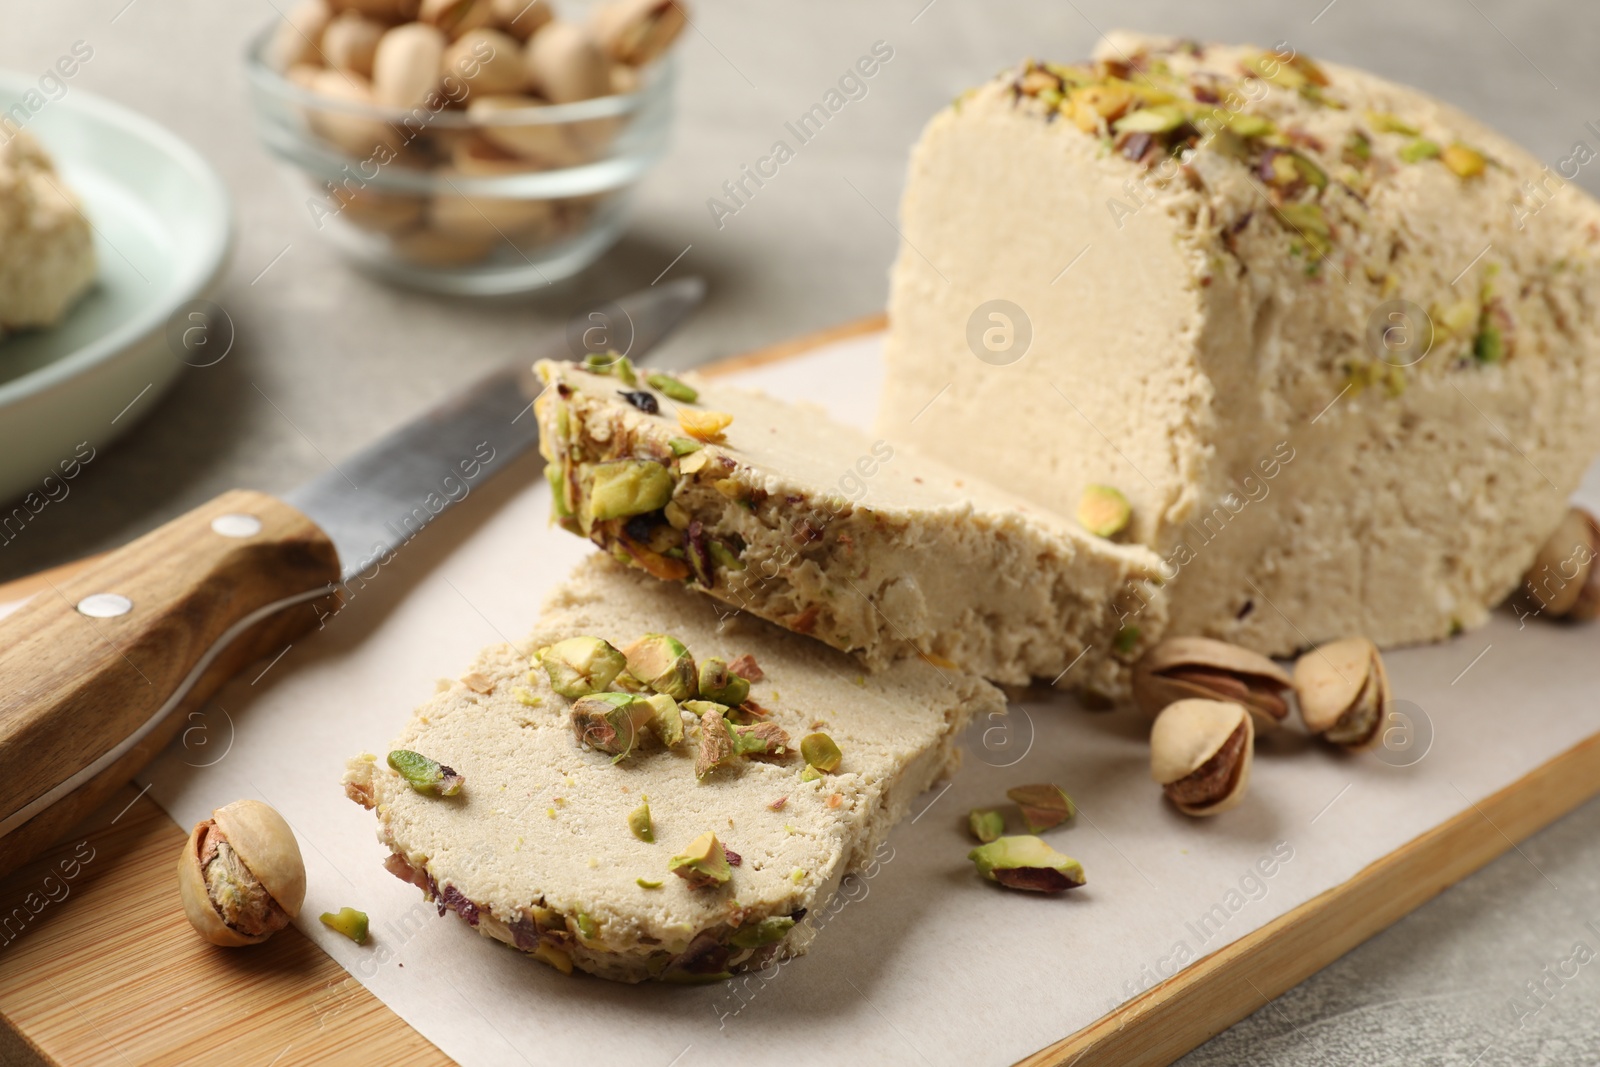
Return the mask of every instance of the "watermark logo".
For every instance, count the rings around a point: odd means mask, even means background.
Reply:
[[[1016,362],[1024,356],[1030,347],[1033,333],[1030,319],[1020,306],[1008,300],[994,299],[982,304],[972,312],[967,324],[966,335],[969,348],[978,359],[993,366],[1005,366]]]
[[[1435,337],[1434,324],[1427,312],[1411,301],[1396,299],[1381,303],[1369,316],[1366,327],[1366,347],[1373,357],[1395,367],[1409,367],[1421,361],[1431,350]]]
[[[997,768],[1008,768],[1020,763],[1030,752],[1035,740],[1036,732],[1032,718],[1025,706],[1015,706],[1004,710],[990,712],[980,737],[978,757],[986,765]]]
[[[226,310],[214,302],[202,298],[185,302],[169,317],[166,327],[166,335],[169,351],[181,362],[194,367],[208,367],[218,363],[229,354],[235,339],[235,327]]]
[[[1405,699],[1396,699],[1391,702],[1380,730],[1380,742],[1372,753],[1381,762],[1391,767],[1404,768],[1416,765],[1429,753],[1434,739],[1434,731],[1431,719],[1419,705]]]
[[[625,309],[615,302],[608,301],[575,315],[568,320],[565,333],[568,350],[574,358],[580,360],[591,354],[615,353],[618,357],[628,355],[635,341],[636,333],[634,323]]]

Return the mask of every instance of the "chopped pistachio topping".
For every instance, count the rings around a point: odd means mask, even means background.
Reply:
[[[592,469],[592,483],[589,491],[588,508],[590,518],[597,521],[629,517],[661,509],[671,498],[675,481],[667,467],[653,460],[625,459],[598,464]]]
[[[1437,143],[1430,140],[1419,138],[1402,147],[1397,156],[1405,163],[1417,163],[1425,160],[1440,157],[1442,149]]]
[[[1011,888],[1042,892],[1057,892],[1085,885],[1084,869],[1077,861],[1056,851],[1036,836],[1010,836],[981,845],[969,852],[968,858],[973,861],[979,874],[985,878]]]
[[[685,437],[673,437],[668,440],[669,448],[675,456],[684,456],[699,451],[704,447],[701,442]]]
[[[825,733],[815,732],[803,738],[800,747],[802,757],[809,767],[821,773],[834,773],[842,763],[842,752],[830,736]]]
[[[655,839],[648,801],[648,797],[641,797],[641,804],[627,816],[627,823],[634,836],[645,843],[654,843]]]
[[[701,698],[735,708],[744,702],[749,695],[750,684],[746,679],[731,673],[727,663],[720,658],[712,657],[702,662],[699,668],[698,687]]]
[[[387,762],[415,791],[442,796],[454,796],[461,792],[465,779],[451,768],[418,753],[407,750],[395,750],[388,753]]]
[[[664,883],[658,880],[650,880],[641,876],[636,879],[636,884],[641,888],[649,890],[660,889]]]
[[[1113,639],[1113,646],[1116,651],[1123,654],[1131,653],[1138,644],[1141,634],[1140,628],[1136,626],[1125,626],[1119,630]]]
[[[649,374],[646,378],[646,383],[670,398],[685,403],[694,403],[698,398],[698,391],[691,386],[670,375],[658,372]]]
[[[599,638],[587,636],[566,639],[539,651],[538,658],[549,678],[553,691],[570,699],[605,690],[614,682],[627,664],[623,653]]]
[[[350,907],[342,907],[338,913],[324,912],[319,916],[321,923],[359,945],[366,942],[369,930],[369,920],[366,913]]]
[[[720,540],[715,538],[708,540],[706,547],[713,562],[724,568],[739,571],[745,570],[747,566],[729,547]]]
[[[1029,832],[1033,833],[1052,828],[1074,817],[1076,813],[1075,805],[1070,796],[1058,786],[1050,783],[1016,787],[1007,791],[1007,795],[1020,809]]]
[[[620,759],[630,754],[643,738],[645,730],[650,727],[654,712],[647,700],[631,694],[621,693],[599,693],[580,698],[572,704],[571,721],[575,735],[579,742]]]
[[[996,840],[1004,834],[1004,819],[999,811],[975,809],[970,812],[968,821],[970,832],[981,843],[988,843]]]
[[[1112,487],[1101,485],[1091,485],[1085,488],[1078,505],[1077,516],[1079,523],[1092,534],[1105,538],[1111,538],[1126,529],[1131,518],[1131,506],[1124,494]]]
[[[1368,120],[1377,131],[1382,132],[1395,133],[1415,137],[1420,135],[1420,129],[1391,113],[1385,112],[1368,111],[1367,116]]]
[[[579,911],[575,917],[580,935],[587,940],[595,939],[597,932],[597,924],[593,918],[585,912]]]
[[[651,730],[666,748],[676,748],[684,742],[684,728],[678,704],[671,696],[664,694],[654,694],[645,699],[652,709]]]
[[[795,924],[795,920],[787,916],[772,916],[739,928],[728,940],[728,944],[737,948],[747,949],[761,947],[782,940]]]
[[[670,635],[651,633],[641,637],[624,650],[628,671],[656,692],[669,696],[678,701],[693,700],[697,694],[695,661],[683,643]]]
[[[712,832],[707,832],[694,839],[683,852],[673,857],[668,864],[669,871],[685,879],[693,889],[725,885],[731,878],[731,869],[722,846]]]

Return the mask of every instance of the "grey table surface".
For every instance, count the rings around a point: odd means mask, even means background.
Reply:
[[[1600,6],[1589,0],[1255,0],[1203,4],[1173,0],[814,0],[806,3],[699,1],[683,44],[679,123],[672,153],[645,184],[625,238],[583,275],[524,298],[481,302],[396,291],[348,269],[314,231],[309,216],[254,137],[240,60],[245,37],[286,8],[288,0],[2,0],[0,67],[41,73],[80,39],[95,49],[69,90],[102,93],[157,119],[198,148],[218,169],[237,203],[237,249],[217,298],[237,328],[236,348],[218,365],[189,371],[144,421],[86,471],[67,506],[50,507],[0,553],[0,579],[114,546],[232,486],[284,491],[475,372],[511,358],[587,304],[647,283],[679,258],[668,275],[702,274],[712,287],[708,306],[662,352],[663,362],[686,367],[881,310],[897,238],[892,226],[908,150],[927,117],[957,93],[1025,55],[1070,59],[1086,54],[1102,31],[1121,26],[1207,38],[1277,42],[1417,85],[1487,119],[1553,164],[1577,141],[1597,142],[1584,123],[1600,119]],[[1184,1064],[1600,1064],[1600,967],[1581,966],[1600,945],[1600,801],[1582,808],[1186,1057]],[[894,57],[857,100],[736,215],[717,225],[705,203],[879,39],[893,46]],[[1579,182],[1597,190],[1592,168]]]

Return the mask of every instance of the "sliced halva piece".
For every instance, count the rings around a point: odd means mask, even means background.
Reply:
[[[692,403],[567,364],[547,362],[538,367],[548,385],[538,401],[541,440],[570,528],[661,578],[686,581],[730,605],[859,655],[873,668],[916,653],[1004,683],[1024,684],[1034,677],[1111,696],[1126,690],[1128,664],[1160,636],[1166,608],[1152,577],[1158,561],[1145,547],[1116,545],[989,483],[833,421],[819,410],[691,377],[697,396]],[[733,418],[715,443],[696,441],[683,429],[717,413]]]
[[[911,660],[870,676],[838,651],[754,619],[720,620],[717,603],[596,554],[550,597],[540,622],[525,643],[491,646],[458,681],[423,705],[392,745],[446,765],[464,780],[453,797],[415,790],[378,756],[351,759],[346,777],[347,794],[378,814],[380,840],[391,852],[387,866],[483,933],[568,971],[575,967],[613,980],[705,980],[804,952],[815,931],[811,920],[829,903],[846,873],[864,867],[915,796],[955,769],[958,739],[972,715],[1000,713],[1005,703],[997,690],[970,675]],[[572,699],[556,693],[537,653],[568,638],[597,637],[621,650],[651,632],[674,636],[701,664],[715,656],[759,680],[751,683],[745,717],[776,724],[791,740],[784,753],[762,758],[739,756],[697,778],[699,721],[680,713],[687,736],[675,749],[643,734],[621,759],[579,742],[572,724]],[[725,885],[700,887],[668,870],[672,859],[709,832],[732,862]],[[794,751],[813,730],[829,735],[843,755],[833,773],[813,775]],[[647,796],[651,843],[629,827]]]
[[[1358,632],[1386,645],[1436,639],[1477,624],[1516,584],[1600,446],[1600,211],[1590,197],[1497,132],[1418,92],[1353,69],[1315,63],[1288,48],[1231,47],[1115,33],[1087,65],[1026,64],[965,95],[930,121],[913,155],[901,213],[905,240],[892,274],[886,386],[877,429],[1041,504],[1075,499],[1091,484],[1115,485],[1133,502],[1133,535],[1159,552],[1171,599],[1171,632],[1214,636],[1273,654]]]

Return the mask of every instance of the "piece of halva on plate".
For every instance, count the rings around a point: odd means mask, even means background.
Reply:
[[[963,96],[931,120],[913,154],[901,212],[904,242],[892,275],[885,389],[877,430],[1040,504],[1074,500],[1093,484],[1116,486],[1133,502],[1132,535],[1159,552],[1170,598],[1170,632],[1220,637],[1273,655],[1356,633],[1386,645],[1433,640],[1478,623],[1516,584],[1600,447],[1600,211],[1589,196],[1502,135],[1424,94],[1357,70],[1314,62],[1290,48],[1235,47],[1114,33],[1087,64],[1028,63]]]
[[[716,602],[596,554],[554,593],[527,641],[489,647],[456,682],[421,706],[385,755],[351,759],[345,781],[350,797],[375,811],[389,869],[482,933],[569,972],[575,968],[616,980],[708,981],[805,951],[820,915],[848,872],[863,869],[916,796],[955,769],[959,739],[970,718],[1004,711],[1002,694],[974,676],[911,659],[870,675],[843,653],[748,616],[722,620]]]
[[[730,605],[861,656],[874,669],[913,654],[1013,685],[1039,678],[1109,696],[1126,691],[1127,665],[1160,636],[1166,608],[1155,579],[1156,557],[1142,546],[1117,545],[981,479],[835,422],[820,410],[692,376],[657,387],[565,363],[544,362],[538,368],[547,385],[536,405],[562,524],[660,578],[687,583]]]

